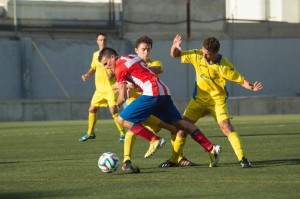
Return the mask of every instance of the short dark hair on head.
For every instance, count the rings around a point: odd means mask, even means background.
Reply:
[[[100,31],[97,35],[97,37],[101,35],[106,37],[107,38],[108,37],[107,33],[101,32]]]
[[[219,52],[220,46],[220,42],[214,37],[210,37],[206,38],[203,42],[203,47],[207,50],[211,52],[215,53]]]
[[[103,48],[100,52],[98,58],[98,60],[100,63],[104,56],[105,57],[110,57],[111,55],[118,56],[117,52],[112,48],[107,47]]]
[[[152,49],[153,41],[150,37],[146,36],[143,36],[141,37],[136,40],[136,45],[135,46],[137,49],[140,44],[141,43],[145,43],[149,45],[150,45],[150,46]]]

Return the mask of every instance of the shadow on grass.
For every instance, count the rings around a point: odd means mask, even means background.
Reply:
[[[65,198],[63,197],[69,198],[73,196],[74,194],[70,191],[33,191],[31,192],[22,192],[0,193],[0,198],[3,199],[24,199],[47,198],[56,198],[60,197]]]
[[[273,136],[271,135],[281,136],[296,135],[300,135],[300,132],[296,132],[294,133],[273,133],[259,134],[242,134],[241,136],[245,137],[248,136],[250,137],[255,136]]]
[[[238,134],[242,137],[254,137],[258,136],[256,137],[263,136],[273,136],[271,135],[280,136],[287,136],[292,135],[290,136],[296,135],[300,135],[300,132],[297,132],[293,133],[267,133],[261,134],[263,133],[257,134]],[[212,137],[216,138],[223,137],[227,137],[221,133],[219,134],[221,135],[211,135],[207,136],[210,138]]]
[[[294,158],[296,159],[292,158],[294,159],[283,159],[271,160],[255,161],[251,161],[252,164],[254,168],[267,167],[281,166],[286,165],[299,165],[300,163],[300,159]],[[220,163],[220,166],[222,167],[229,167],[238,165],[238,163]]]
[[[252,163],[256,166],[265,167],[270,166],[274,166],[291,165],[299,165],[300,163],[300,159],[292,158],[294,159],[284,159],[272,160],[256,161]]]
[[[135,175],[140,174],[138,175],[143,174],[150,174],[154,173],[152,174],[160,173],[164,173],[169,171],[146,171],[142,170],[138,173],[126,172],[117,173],[116,175]]]

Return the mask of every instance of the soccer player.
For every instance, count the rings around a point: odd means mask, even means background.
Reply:
[[[136,54],[144,60],[151,71],[155,73],[158,76],[163,73],[162,63],[158,60],[151,60],[150,57],[153,41],[150,37],[146,36],[142,36],[136,40],[135,49]],[[176,141],[176,137],[178,130],[176,127],[163,121],[152,115],[146,120],[141,123],[150,130],[155,133],[157,133],[163,128],[171,132],[171,143],[173,148],[176,147],[181,146],[183,147],[185,143],[185,139],[180,137]],[[129,131],[125,135],[124,150],[124,157],[122,169],[127,170],[126,166],[130,166],[131,165],[126,163],[131,160],[132,149],[135,141],[135,134]],[[196,166],[196,164],[190,161],[181,154],[179,154],[178,160],[174,160],[176,166]],[[129,90],[130,93],[125,103],[128,105],[134,100],[140,96],[141,92],[136,89],[132,88]],[[172,149],[172,153],[177,150],[177,151],[180,149]],[[165,165],[160,165],[163,166]]]
[[[110,112],[119,131],[120,135],[119,142],[123,142],[125,138],[125,132],[123,126],[118,123],[117,119],[119,114],[116,105],[116,98],[115,93],[112,86],[116,83],[115,79],[114,74],[110,69],[106,69],[101,62],[98,61],[99,52],[107,45],[107,39],[108,37],[106,33],[99,33],[97,37],[97,42],[99,49],[98,51],[94,52],[92,60],[90,69],[86,74],[82,75],[82,80],[85,81],[95,73],[95,85],[96,89],[93,96],[89,109],[88,122],[88,129],[86,133],[78,140],[81,142],[87,141],[89,139],[94,139],[96,136],[94,130],[98,117],[97,113],[100,107],[105,107],[109,106]]]
[[[228,59],[219,53],[220,45],[219,41],[213,37],[206,38],[203,42],[201,49],[197,49],[184,51],[181,48],[182,39],[181,35],[176,35],[170,50],[171,57],[176,58],[181,58],[181,62],[187,64],[191,64],[194,66],[196,74],[196,80],[194,93],[183,115],[183,119],[193,124],[201,118],[209,114],[212,115],[222,131],[227,137],[235,153],[242,168],[246,168],[252,166],[245,156],[241,141],[238,134],[234,129],[230,121],[230,118],[226,102],[227,96],[226,81],[232,81],[251,91],[258,91],[263,88],[261,82],[250,83],[239,73]]]
[[[151,157],[155,152],[165,144],[165,140],[157,136],[141,124],[141,122],[147,119],[151,115],[153,115],[164,121],[172,124],[178,129],[182,130],[190,134],[192,138],[213,155],[215,161],[218,161],[220,145],[213,145],[195,125],[183,120],[177,109],[174,105],[170,95],[170,92],[167,86],[148,68],[146,63],[143,59],[136,55],[126,55],[119,57],[117,53],[114,49],[106,47],[100,53],[99,60],[107,69],[111,69],[114,73],[117,80],[119,91],[119,95],[117,101],[117,106],[120,107],[126,101],[127,93],[126,82],[130,82],[137,88],[142,91],[142,95],[129,104],[121,113],[118,118],[119,123],[136,135],[142,137],[150,142],[150,146],[145,156],[145,158]]]

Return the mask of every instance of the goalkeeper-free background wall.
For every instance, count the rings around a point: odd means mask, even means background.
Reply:
[[[1,59],[0,78],[0,121],[25,120],[47,120],[70,119],[86,119],[90,99],[94,91],[94,77],[84,84],[80,77],[89,69],[92,53],[97,49],[93,40],[82,41],[62,40],[57,41],[49,40],[33,40],[29,38],[23,38],[14,41],[8,40],[0,41],[0,55]],[[251,82],[258,80],[263,82],[265,88],[260,92],[251,92],[244,89],[240,86],[232,83],[228,84],[230,110],[232,114],[275,114],[300,113],[299,80],[300,69],[298,59],[300,55],[300,39],[252,39],[250,40],[234,40],[236,41],[221,40],[221,53],[232,61],[238,70]],[[193,65],[182,65],[178,59],[172,59],[169,55],[169,49],[172,41],[163,41],[155,40],[152,52],[152,58],[161,60],[164,66],[165,73],[160,77],[170,87],[173,97],[182,112],[193,91],[195,75]],[[109,45],[117,49],[120,54],[134,53],[134,41],[124,40],[110,40]],[[200,47],[200,40],[182,43],[183,49]],[[111,118],[105,109],[100,113],[100,117]]]

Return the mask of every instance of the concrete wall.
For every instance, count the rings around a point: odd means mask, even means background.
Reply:
[[[84,119],[87,113],[89,102],[94,91],[94,78],[85,83],[81,79],[81,75],[89,69],[92,53],[96,50],[95,41],[49,40],[32,40],[28,38],[21,38],[21,40],[0,40],[0,101],[1,105],[0,112],[0,121],[23,120],[49,120],[72,119]],[[258,80],[263,82],[265,88],[260,92],[254,93],[244,89],[238,85],[230,83],[227,86],[230,98],[238,100],[229,103],[233,114],[266,114],[299,113],[299,97],[294,97],[300,94],[299,81],[300,68],[296,58],[300,56],[300,39],[262,39],[260,40],[221,40],[221,53],[232,61],[238,70],[251,82]],[[155,41],[152,53],[152,58],[160,59],[164,65],[165,73],[161,75],[161,79],[169,86],[174,100],[179,103],[178,108],[182,111],[192,93],[194,84],[194,68],[190,65],[182,65],[180,61],[169,56],[170,41]],[[127,53],[133,53],[134,41],[112,40],[108,44],[115,47],[120,54]],[[199,48],[199,40],[181,44],[183,49]],[[108,111],[104,110],[104,117],[110,118]]]
[[[77,28],[77,29],[82,27],[86,28],[103,26],[104,27],[110,25],[111,20],[116,17],[120,18],[121,3],[114,3],[114,9],[116,14],[110,12],[112,11],[110,2],[101,3],[83,2],[74,2],[52,1],[24,1],[20,0],[16,2],[16,9],[17,25],[21,28],[56,28],[64,26],[64,28]],[[14,5],[12,0],[8,1],[7,8],[7,12],[1,20],[0,25],[12,25],[14,17]]]
[[[168,38],[173,37],[174,33],[187,34],[187,21],[188,17],[187,6],[187,1],[177,0],[163,0],[165,1],[157,0],[123,0],[123,38],[136,38],[141,34],[151,34],[152,37],[157,38]],[[198,37],[199,31],[204,36],[214,34],[220,35],[220,34],[224,33],[225,25],[225,17],[226,13],[225,4],[226,1],[222,0],[206,1],[208,0],[190,0],[190,9],[189,13],[190,17],[190,37]]]
[[[52,99],[50,100],[22,100],[4,101],[0,101],[0,121],[35,121],[58,120],[87,120],[88,116],[88,109],[90,101],[88,100],[58,100]],[[300,97],[253,97],[251,98],[232,98],[228,99],[228,105],[229,111],[232,116],[237,115],[254,115],[277,114],[300,114]],[[99,119],[111,119],[111,116],[107,108],[102,108],[98,111]],[[175,100],[174,103],[182,114],[189,100]]]
[[[94,81],[92,77],[87,83],[82,82],[81,77],[89,68],[91,60],[92,54],[97,48],[94,40],[86,41],[60,40],[32,40],[28,38],[24,38],[20,40],[0,40],[0,86],[1,90],[0,95],[0,100],[7,100],[23,98],[28,99],[53,98],[66,98],[64,99],[88,98],[93,94],[94,88]],[[221,54],[231,60],[236,67],[250,82],[258,81],[262,81],[264,85],[264,89],[260,92],[254,93],[244,89],[240,86],[235,84],[229,83],[227,87],[230,97],[247,96],[294,96],[299,95],[300,91],[298,74],[300,74],[300,66],[296,58],[300,56],[300,39],[263,39],[259,40],[221,40]],[[159,59],[163,62],[165,72],[160,78],[169,85],[174,99],[188,99],[191,95],[193,90],[195,77],[194,68],[190,65],[182,65],[178,59],[173,59],[169,56],[169,52],[171,41],[155,41],[152,53],[152,58]],[[134,52],[134,41],[116,40],[111,40],[109,45],[114,47],[121,54]],[[201,45],[199,41],[193,41],[181,44],[183,49],[188,49],[197,48]],[[180,78],[180,81],[174,81],[174,78]]]

